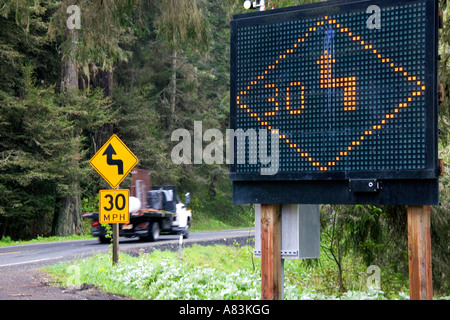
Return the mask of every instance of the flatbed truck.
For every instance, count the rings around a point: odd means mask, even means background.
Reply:
[[[161,234],[181,234],[185,238],[189,237],[191,221],[192,221],[192,211],[186,208],[190,201],[190,193],[185,193],[185,203],[181,202],[176,193],[176,188],[173,186],[150,186],[150,174],[147,170],[137,169],[133,169],[132,184],[130,190],[131,195],[129,200],[130,212],[130,216],[129,223],[119,224],[119,236],[131,238],[137,237],[145,241],[157,241]],[[99,216],[98,212],[82,213],[83,218],[92,220],[92,235],[99,238],[101,243],[109,243],[110,239],[108,238],[105,226],[99,223]]]

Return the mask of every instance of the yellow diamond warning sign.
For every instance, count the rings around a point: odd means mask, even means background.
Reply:
[[[136,165],[138,163],[138,159],[116,135],[112,135],[110,139],[105,143],[91,159],[90,163],[93,168],[110,184],[112,188],[116,188]]]

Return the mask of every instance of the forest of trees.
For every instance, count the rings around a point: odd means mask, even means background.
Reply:
[[[175,165],[169,155],[176,142],[171,142],[171,132],[178,127],[193,131],[194,121],[202,121],[203,129],[218,128],[224,131],[229,127],[229,24],[234,14],[245,12],[241,0],[119,0],[86,1],[76,0],[0,0],[0,238],[29,239],[38,236],[81,234],[83,230],[81,216],[83,210],[96,209],[98,190],[109,187],[89,165],[89,160],[113,133],[117,134],[138,157],[140,166],[151,171],[153,184],[174,184],[183,192],[190,191],[193,196],[192,207],[196,215],[210,216],[233,224],[233,219],[251,219],[252,206],[233,205],[231,201],[231,186],[226,165]],[[322,206],[323,236],[331,239],[329,250],[337,261],[350,250],[358,252],[368,264],[391,265],[397,271],[407,273],[406,216],[404,207],[346,206]],[[439,105],[440,153],[446,164],[445,176],[441,180],[441,206],[432,207],[433,277],[437,290],[449,290],[450,177],[448,164],[450,156],[450,5],[440,0],[440,6],[444,13],[444,26],[440,31],[440,81],[444,86],[445,101]],[[66,22],[73,12],[66,9],[72,5],[78,6],[81,13],[80,28],[67,29]],[[298,0],[274,0],[273,4],[276,8],[313,2]]]

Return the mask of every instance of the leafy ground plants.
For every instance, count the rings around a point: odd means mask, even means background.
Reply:
[[[184,299],[193,300],[214,299],[233,300],[260,299],[260,289],[261,281],[259,259],[252,259],[252,247],[248,246],[195,246],[183,249],[182,259],[178,258],[177,253],[166,251],[154,251],[149,254],[141,254],[138,258],[121,253],[119,265],[112,266],[110,255],[97,255],[90,258],[69,263],[63,263],[50,267],[46,270],[63,286],[80,285],[84,283],[92,284],[107,292],[118,293],[137,299],[158,299],[165,300]],[[333,289],[333,283],[328,286],[323,283],[329,281],[333,282],[333,277],[319,276],[314,270],[322,272],[332,265],[325,263],[317,268],[313,268],[300,261],[287,261],[285,268],[285,299],[306,300],[316,299],[320,300],[331,299],[359,300],[364,299],[378,300],[390,298],[397,299],[407,299],[410,294],[403,292],[398,292],[394,295],[387,296],[383,291],[369,288],[355,291],[356,285],[343,293]]]

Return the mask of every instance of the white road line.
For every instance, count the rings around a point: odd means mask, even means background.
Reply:
[[[56,259],[63,258],[63,256],[57,256],[59,257],[55,257],[42,259],[27,261],[15,263],[7,264],[0,265],[0,267],[4,267],[16,265],[27,264],[39,262],[43,261],[52,260]]]

